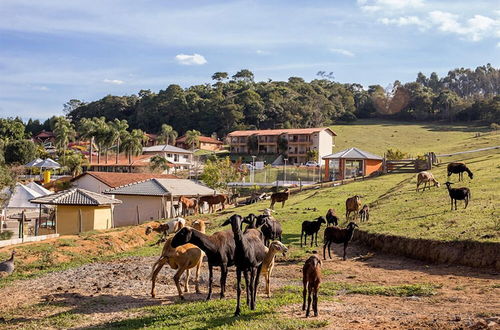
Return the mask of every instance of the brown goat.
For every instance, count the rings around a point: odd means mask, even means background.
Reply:
[[[424,171],[417,173],[417,185],[416,189],[417,193],[419,190],[419,186],[423,183],[424,185],[422,191],[424,191],[426,187],[426,185],[430,191],[431,184],[432,182],[435,186],[440,187],[440,186],[439,182],[435,179],[433,174],[430,172]]]
[[[214,195],[204,196],[200,197],[199,201],[200,211],[203,206],[205,201],[208,204],[209,208],[209,213],[215,212],[216,205],[221,204],[223,211],[225,208],[225,203],[229,201],[227,195],[223,194],[217,194],[219,195]]]
[[[201,232],[201,233],[205,233],[206,231],[206,226],[205,221],[201,220],[195,220],[192,224],[192,228],[193,228]]]
[[[183,216],[185,216],[189,215],[189,210],[191,210],[191,208],[194,212],[194,214],[197,214],[197,200],[195,199],[191,199],[184,196],[180,196],[179,199],[180,204],[181,202],[182,208],[182,212]]]
[[[303,303],[302,310],[306,310],[306,317],[308,317],[310,312],[311,302],[312,301],[314,315],[318,317],[318,294],[319,288],[321,281],[321,262],[320,258],[316,255],[311,255],[306,261],[303,267]],[[308,298],[307,311],[306,309],[306,294]]]
[[[358,218],[359,213],[358,213],[361,208],[361,199],[359,195],[356,195],[347,199],[346,200],[346,219],[349,220],[349,215],[354,212],[354,220]]]
[[[288,188],[286,188],[284,192],[277,192],[272,194],[271,197],[271,203],[270,208],[273,209],[275,203],[278,202],[282,202],[282,206],[283,208],[286,201],[287,201],[290,195],[290,192]]]

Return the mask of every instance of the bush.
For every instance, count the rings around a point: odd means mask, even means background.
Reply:
[[[8,240],[12,238],[14,234],[12,231],[6,231],[1,233],[0,234],[0,240]]]
[[[346,122],[353,122],[357,120],[357,118],[355,114],[351,112],[347,111],[346,111],[339,117],[339,121]]]
[[[4,153],[5,155],[5,162],[8,164],[24,164],[34,159],[36,155],[36,145],[32,141],[28,140],[17,140],[10,142],[6,145]]]
[[[389,160],[399,160],[407,158],[409,156],[407,153],[403,152],[398,149],[388,149],[386,153],[386,158]]]

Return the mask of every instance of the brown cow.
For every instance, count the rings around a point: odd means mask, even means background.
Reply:
[[[191,199],[184,196],[180,196],[179,199],[179,203],[181,203],[182,207],[182,215],[185,216],[189,215],[189,210],[192,209],[194,213],[195,214],[199,213],[197,211],[197,200],[195,199]]]
[[[349,216],[353,211],[354,213],[354,220],[358,219],[359,213],[360,208],[361,210],[361,199],[359,195],[354,196],[346,199],[346,219],[349,220]]]
[[[216,205],[221,204],[222,206],[222,210],[226,209],[225,208],[225,204],[228,200],[228,196],[224,194],[217,194],[219,195],[214,195],[204,196],[200,197],[199,200],[200,212],[202,212],[202,208],[205,202],[208,204],[209,208],[209,213],[215,212],[215,209]]]
[[[282,206],[283,208],[286,201],[287,201],[290,195],[289,189],[287,187],[284,192],[277,192],[272,194],[271,197],[271,203],[270,208],[273,209],[275,203],[278,202],[282,202]]]

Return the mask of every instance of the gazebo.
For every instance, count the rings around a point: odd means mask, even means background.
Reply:
[[[55,194],[38,197],[31,200],[32,203],[43,205],[56,205],[56,210],[54,223],[50,223],[47,227],[51,227],[57,233],[63,235],[71,235],[86,231],[108,229],[113,227],[113,207],[117,204],[121,204],[121,201],[105,195],[78,188],[72,188],[72,189],[61,191]],[[48,234],[51,228],[45,228]]]
[[[368,176],[374,173],[382,171],[383,158],[374,154],[353,147],[348,149],[322,157],[325,161],[325,168],[324,177],[325,181],[342,180],[355,177]]]

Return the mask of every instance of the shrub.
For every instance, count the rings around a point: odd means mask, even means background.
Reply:
[[[346,122],[353,122],[357,120],[357,118],[355,114],[351,112],[347,111],[346,111],[339,117],[339,121]]]
[[[406,153],[398,149],[388,149],[386,153],[386,158],[389,160],[399,160],[407,158],[409,156],[408,153]]]
[[[12,238],[14,234],[12,231],[5,231],[1,233],[0,234],[0,240],[8,240]]]

